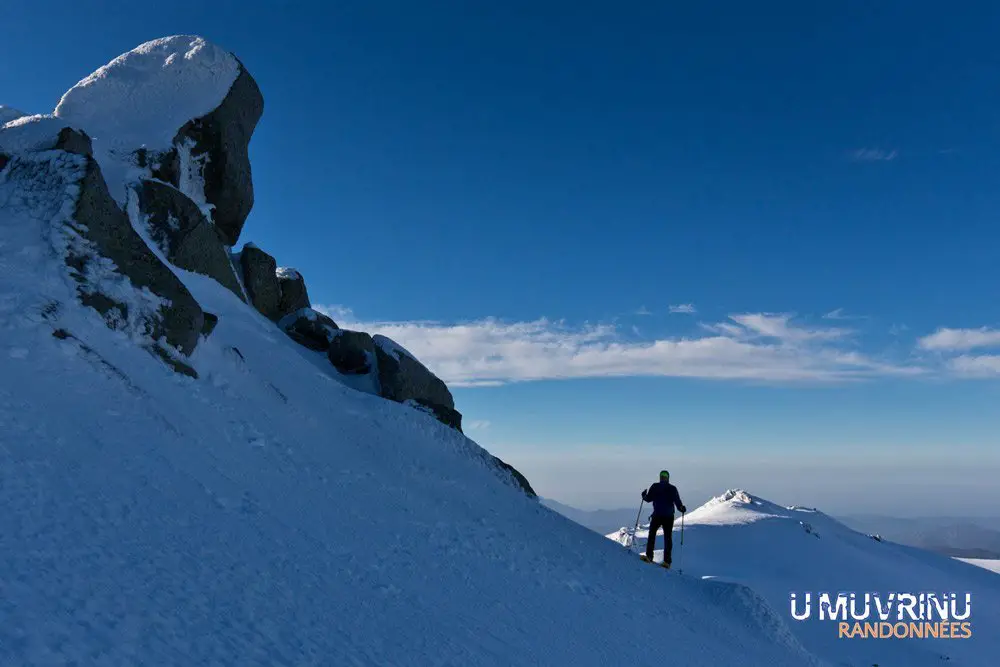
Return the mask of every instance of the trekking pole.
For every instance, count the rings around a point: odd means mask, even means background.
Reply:
[[[632,535],[632,538],[629,547],[630,551],[634,545],[635,539],[635,535],[638,528],[639,522],[641,515],[643,505],[645,501],[641,499],[640,505]]]
[[[683,561],[684,530],[684,517],[686,513],[682,512],[681,531],[681,537],[680,544],[681,548],[678,560],[679,562],[678,573],[681,574],[683,573],[683,569],[682,565]]]

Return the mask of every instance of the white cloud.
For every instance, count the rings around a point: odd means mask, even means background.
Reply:
[[[948,351],[962,351],[985,347],[1000,347],[1000,330],[982,327],[977,329],[962,329],[940,328],[933,334],[918,339],[918,346],[925,350]]]
[[[693,314],[697,312],[697,311],[694,305],[689,303],[690,304],[685,304],[669,305],[669,312],[672,314]]]
[[[652,311],[648,310],[645,306],[641,306],[639,309],[634,312],[634,315],[641,316],[649,316],[653,314]]]
[[[892,150],[887,150],[879,148],[862,148],[851,152],[851,158],[856,161],[869,162],[877,162],[892,161],[898,157],[898,151],[894,149]]]
[[[488,420],[469,420],[463,423],[465,430],[483,430],[487,429],[491,426],[491,422]]]
[[[833,340],[846,337],[852,333],[850,330],[839,328],[810,329],[798,326],[791,325],[791,316],[787,314],[778,314],[750,313],[752,314],[731,315],[730,319],[738,323],[746,329],[748,335],[756,335],[794,342],[801,342],[811,340]]]
[[[1000,355],[984,355],[978,356],[962,355],[953,359],[949,360],[948,364],[952,371],[961,376],[968,377],[1000,377]]]
[[[845,312],[845,308],[838,308],[823,315],[823,319],[834,320],[858,320],[867,319],[867,316],[855,315],[851,315]]]
[[[515,382],[579,378],[640,376],[687,377],[767,381],[843,381],[890,374],[911,374],[923,371],[840,350],[835,343],[850,334],[847,330],[806,328],[792,323],[789,315],[748,314],[734,315],[731,319],[741,326],[727,322],[706,326],[711,333],[698,337],[634,342],[624,339],[615,325],[591,324],[575,327],[544,319],[510,323],[491,318],[456,324],[433,322],[354,322],[341,308],[339,325],[386,335],[409,349],[427,366],[452,386],[479,387]],[[332,312],[321,305],[316,310]]]

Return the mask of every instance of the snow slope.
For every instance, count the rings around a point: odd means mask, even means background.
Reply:
[[[53,151],[33,157],[33,172],[17,159],[0,172],[0,535],[0,665],[594,665],[643,664],[669,650],[673,665],[815,665],[774,611],[743,586],[670,576],[642,565],[622,548],[541,506],[498,475],[484,449],[426,414],[346,387],[323,357],[293,343],[271,323],[209,278],[177,271],[205,309],[220,316],[218,326],[191,359],[200,379],[175,374],[123,332],[110,331],[95,311],[79,306],[53,239],[53,222],[72,210],[74,191],[67,170],[79,169],[79,158]],[[71,337],[52,336],[58,327]]]
[[[965,558],[957,558],[957,560],[983,568],[992,572],[1000,574],[1000,559],[987,559]]]
[[[934,553],[873,538],[854,531],[816,509],[781,506],[739,490],[731,490],[685,515],[684,546],[680,546],[680,516],[675,520],[673,562],[688,575],[745,584],[764,597],[790,625],[792,631],[809,651],[838,665],[940,666],[945,659],[952,666],[994,666],[1000,650],[1000,578],[988,571]],[[885,595],[891,592],[968,592],[973,593],[973,638],[964,640],[919,639],[893,640],[838,639],[836,623],[814,619],[798,622],[790,619],[789,593],[879,592]],[[636,532],[636,548],[644,551],[648,529]],[[627,539],[632,526],[607,536],[616,541]],[[662,532],[657,538],[656,561],[662,560]]]

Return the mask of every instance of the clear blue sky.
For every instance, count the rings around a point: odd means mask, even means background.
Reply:
[[[176,33],[197,33],[238,54],[262,87],[267,109],[251,145],[257,202],[243,236],[305,273],[312,298],[346,324],[388,331],[452,383],[471,436],[524,470],[542,493],[583,507],[627,505],[662,466],[697,500],[737,484],[779,502],[819,505],[832,511],[957,513],[1000,504],[1000,297],[1000,7],[993,3],[638,3],[624,7],[603,2],[87,3],[57,1],[6,6],[0,29],[0,102],[32,112],[50,112],[65,89],[103,63],[148,39]],[[915,489],[929,502],[917,509],[904,494]]]

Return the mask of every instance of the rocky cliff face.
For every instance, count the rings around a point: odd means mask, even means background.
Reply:
[[[255,199],[247,146],[264,110],[263,96],[252,76],[235,56],[197,36],[174,36],[148,42],[114,59],[68,90],[51,114],[31,116],[0,104],[0,182],[16,202],[45,203],[24,210],[50,210],[49,236],[81,303],[94,309],[112,329],[123,331],[178,372],[198,378],[189,356],[218,323],[218,316],[204,311],[183,283],[186,272],[217,281],[299,344],[328,359],[330,372],[361,388],[424,413],[461,432],[462,417],[446,384],[410,353],[389,338],[340,329],[332,319],[312,309],[304,277],[250,242],[233,254]],[[515,469],[496,459],[496,469],[534,496],[529,484]],[[57,325],[58,304],[51,307],[54,336],[71,337],[74,333]]]

